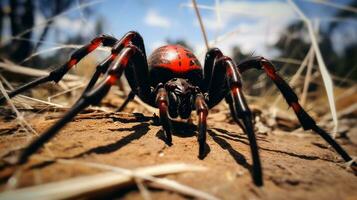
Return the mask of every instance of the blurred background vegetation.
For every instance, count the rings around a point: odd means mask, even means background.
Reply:
[[[8,1],[4,0],[0,2],[0,58],[9,60],[15,63],[26,66],[33,66],[37,68],[46,68],[63,63],[69,57],[69,52],[73,50],[67,48],[56,51],[50,55],[29,57],[40,50],[45,41],[49,40],[49,33],[56,30],[54,23],[58,18],[56,17],[81,3],[85,3],[90,1],[56,0],[12,0]],[[324,21],[323,25],[319,26],[319,43],[326,65],[333,76],[340,77],[334,80],[340,85],[346,83],[339,81],[348,79],[353,81],[357,81],[357,37],[356,39],[357,28],[356,23],[347,23],[342,19],[357,20],[357,13],[342,9],[335,12],[334,17],[337,20]],[[303,60],[311,45],[308,36],[307,26],[300,20],[295,20],[286,26],[276,42],[267,48],[278,51],[277,57],[283,58],[287,58],[299,61]],[[60,42],[55,38],[51,37],[51,42],[65,44],[84,44],[92,38],[92,36],[101,34],[106,32],[106,24],[111,23],[116,20],[103,17],[103,15],[97,11],[96,6],[89,6],[81,9],[81,15],[71,16],[65,16],[71,19],[81,17],[88,18],[96,15],[94,32],[88,35],[76,34],[70,36]],[[337,52],[334,47],[331,37],[337,31],[342,35],[348,43],[343,45],[341,51]],[[241,51],[239,45],[232,46],[232,56],[237,62],[251,55],[251,53]],[[171,38],[167,37],[166,43],[177,43],[186,46],[191,49],[195,50],[190,41],[184,38]],[[279,59],[274,59],[284,74],[291,75],[296,72],[296,67],[285,67],[290,64],[280,62]],[[38,24],[36,15],[40,15],[49,20],[42,21],[40,32],[35,26]],[[347,2],[346,6],[357,8],[357,0]],[[354,26],[354,31],[349,31],[352,29],[343,29],[347,26]],[[150,2],[144,1],[145,5],[150,5]],[[257,78],[251,77],[251,82]],[[250,80],[249,74],[246,79]],[[254,72],[251,76],[255,76]]]

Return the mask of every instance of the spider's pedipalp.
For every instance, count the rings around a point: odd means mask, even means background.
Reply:
[[[169,103],[166,89],[161,85],[162,86],[157,89],[156,102],[156,103],[159,109],[160,117],[160,121],[163,127],[165,134],[166,138],[166,142],[168,145],[172,145],[172,140],[171,123],[168,112]]]
[[[200,93],[196,95],[195,105],[198,118],[198,137],[197,137],[199,144],[199,152],[198,157],[202,160],[205,156],[206,135],[207,129],[207,121],[208,111],[208,107],[202,94]]]

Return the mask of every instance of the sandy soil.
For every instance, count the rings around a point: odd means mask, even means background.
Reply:
[[[221,199],[344,199],[348,200],[357,199],[357,177],[350,171],[346,169],[344,164],[334,151],[329,148],[324,141],[315,134],[298,132],[293,134],[288,131],[281,131],[275,130],[264,133],[258,130],[258,141],[263,168],[265,185],[261,188],[256,188],[252,182],[250,171],[251,159],[247,137],[228,117],[212,113],[208,120],[209,127],[207,140],[208,148],[207,156],[202,160],[197,159],[198,147],[196,133],[190,125],[185,128],[179,123],[173,138],[173,146],[167,146],[163,140],[163,132],[152,116],[139,114],[89,111],[79,115],[70,123],[53,139],[46,146],[53,153],[52,157],[97,162],[128,168],[153,165],[164,163],[181,162],[206,166],[209,170],[205,172],[192,172],[166,176],[181,183],[209,193]],[[100,170],[78,165],[71,165],[54,162],[47,162],[40,159],[51,157],[46,150],[42,150],[31,159],[22,175],[19,183],[21,187],[67,179],[72,177],[96,173]],[[6,179],[14,167],[9,163],[29,141],[31,137],[18,126],[15,120],[7,115],[6,110],[2,110],[3,114],[0,123],[0,147],[1,165],[0,172],[1,184],[0,189],[4,191]],[[26,112],[26,118],[36,131],[41,133],[58,119],[63,111],[46,110],[46,112]],[[150,189],[151,199],[185,199],[189,197],[164,190]],[[135,186],[110,194],[110,198],[117,197],[124,199],[143,199]],[[337,140],[352,155],[357,155],[357,145],[345,138]]]

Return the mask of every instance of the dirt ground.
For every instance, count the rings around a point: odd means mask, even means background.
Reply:
[[[198,145],[195,131],[190,125],[177,124],[174,133],[172,146],[167,146],[163,139],[163,132],[151,113],[146,111],[145,115],[132,113],[130,109],[139,105],[131,102],[128,109],[121,113],[96,111],[90,110],[79,115],[70,123],[53,139],[45,146],[51,151],[52,155],[42,149],[26,166],[20,179],[19,186],[21,187],[62,180],[83,175],[98,173],[99,169],[94,169],[87,166],[62,164],[57,162],[47,162],[38,158],[48,157],[97,162],[130,169],[138,167],[167,163],[180,162],[201,165],[209,169],[205,172],[191,172],[165,176],[181,183],[211,194],[221,199],[339,199],[351,200],[357,199],[357,176],[347,169],[339,156],[318,136],[310,132],[274,130],[263,131],[257,126],[257,134],[264,175],[264,187],[258,189],[252,182],[250,171],[251,165],[251,158],[247,136],[229,118],[228,114],[217,114],[213,109],[208,120],[209,127],[207,141],[208,148],[207,155],[203,160],[197,159]],[[1,184],[0,189],[5,190],[6,180],[14,167],[10,164],[22,148],[26,146],[32,137],[20,128],[9,109],[2,109],[0,124],[0,153],[1,161],[0,172]],[[28,121],[38,133],[42,132],[56,121],[64,111],[52,109],[40,110],[26,110],[25,115]],[[150,189],[151,199],[185,199],[190,198],[167,190]],[[129,199],[143,199],[135,186],[123,190],[111,194],[110,198]],[[337,140],[352,155],[357,155],[357,145],[345,137]],[[227,113],[227,108],[222,105],[223,113]]]

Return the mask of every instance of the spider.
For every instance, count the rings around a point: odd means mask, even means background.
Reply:
[[[132,90],[119,110],[123,109],[128,102],[137,96],[145,103],[159,109],[159,118],[164,130],[166,143],[172,145],[171,119],[179,117],[183,119],[189,119],[192,110],[196,110],[198,118],[198,141],[199,145],[198,156],[200,160],[204,158],[206,139],[207,119],[208,111],[224,99],[228,104],[232,117],[248,136],[253,164],[252,171],[252,179],[256,186],[263,186],[263,178],[257,142],[253,126],[252,114],[247,104],[242,90],[241,73],[253,68],[264,71],[267,75],[276,85],[286,100],[287,104],[293,109],[304,130],[313,130],[329,143],[344,160],[353,162],[351,157],[345,151],[329,134],[319,127],[316,123],[298,102],[297,96],[289,86],[277,73],[272,63],[263,57],[253,57],[245,60],[236,65],[231,58],[226,56],[217,48],[210,49],[206,55],[203,69],[194,54],[189,50],[179,45],[171,45],[163,46],[155,50],[147,61],[143,38],[136,31],[130,31],[119,40],[106,34],[95,38],[90,43],[75,51],[66,63],[50,72],[49,75],[37,79],[9,93],[9,98],[45,82],[52,81],[57,82],[61,80],[63,76],[85,56],[100,46],[111,47],[111,54],[97,66],[95,72],[80,98],[66,114],[44,133],[30,143],[20,155],[18,162],[19,165],[26,163],[29,157],[33,154],[50,139],[77,114],[88,106],[98,104],[122,75],[124,73]],[[6,97],[1,97],[0,103],[4,103]],[[101,74],[105,77],[97,84]]]

